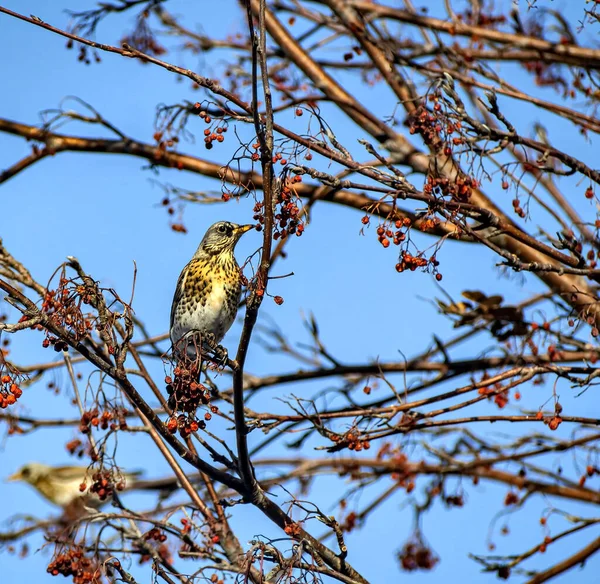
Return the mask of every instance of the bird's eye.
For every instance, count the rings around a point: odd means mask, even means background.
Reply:
[[[226,227],[225,225],[221,225],[218,227],[218,231],[221,233],[225,233],[226,231]]]
[[[29,467],[24,467],[21,472],[21,475],[24,477],[26,477],[30,475],[31,473],[31,471]]]

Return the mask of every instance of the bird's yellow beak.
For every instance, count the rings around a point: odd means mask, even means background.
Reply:
[[[240,234],[241,235],[245,233],[254,228],[255,228],[255,225],[251,224],[246,224],[248,225],[241,225],[237,227],[236,232]]]
[[[23,477],[22,476],[21,471],[17,471],[17,472],[13,474],[5,479],[5,482],[14,482],[22,480]]]

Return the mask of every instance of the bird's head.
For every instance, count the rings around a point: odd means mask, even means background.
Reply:
[[[253,225],[240,225],[226,221],[221,221],[212,225],[207,231],[203,238],[198,250],[209,254],[214,255],[229,251],[233,251],[240,237],[254,227]]]
[[[36,486],[43,478],[47,476],[50,470],[50,467],[41,463],[31,462],[23,466],[15,473],[6,479],[9,481],[22,481],[30,484]]]

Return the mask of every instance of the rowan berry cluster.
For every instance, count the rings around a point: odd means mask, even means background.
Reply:
[[[433,550],[424,543],[421,536],[417,533],[405,544],[398,554],[398,558],[400,562],[402,569],[407,571],[424,570],[432,570],[439,561],[439,557],[433,552]]]
[[[301,182],[303,178],[299,175],[284,178],[276,201],[278,208],[274,217],[275,221],[275,228],[273,238],[276,240],[280,238],[284,239],[289,235],[301,236],[305,228],[305,224],[301,219],[301,209],[298,205],[300,200],[294,190],[294,184]]]
[[[331,441],[335,443],[339,447],[344,447],[357,452],[370,449],[370,441],[366,438],[361,438],[359,429],[350,430],[343,435],[333,434],[330,437]]]
[[[264,209],[264,202],[260,201],[257,201],[254,206],[253,210],[254,216],[253,214],[253,219],[258,222],[257,230],[261,231],[265,221],[263,207]]]
[[[200,405],[207,405],[210,403],[211,395],[207,387],[203,384],[198,382],[198,368],[195,363],[185,364],[181,362],[175,368],[173,372],[173,377],[169,376],[165,376],[166,391],[169,396],[169,405],[173,410],[188,413],[194,413]]]
[[[156,541],[158,545],[154,549],[157,555],[164,561],[168,563],[172,563],[172,555],[166,542],[167,536],[162,531],[157,528],[154,528],[145,534],[144,538],[146,545],[134,543],[134,546],[140,548],[143,552],[139,561],[140,565],[150,561],[153,559],[153,555],[148,554],[148,545],[152,542]],[[145,536],[151,534],[149,538]]]
[[[154,527],[142,535],[144,540],[148,541],[153,540],[158,542],[163,543],[167,540],[167,536],[159,527]]]
[[[503,387],[499,382],[491,387],[485,387],[479,388],[478,393],[479,395],[486,396],[489,400],[493,399],[494,403],[498,406],[499,409],[503,409],[509,402],[509,394],[508,389],[503,389]]]
[[[526,218],[526,213],[521,206],[520,201],[518,198],[516,198],[512,200],[513,211],[514,209],[515,214],[522,218]]]
[[[407,239],[408,231],[412,222],[410,218],[406,217],[392,222],[387,222],[379,225],[376,230],[379,243],[385,248],[390,247],[390,239],[394,245],[399,245]],[[364,225],[368,224],[370,220],[369,215],[364,215],[361,221]]]
[[[93,58],[96,63],[100,63],[102,60],[97,50],[95,49],[90,49],[84,45],[78,45],[78,53],[77,60],[87,65],[91,65],[91,58],[88,56],[90,52]],[[69,50],[73,49],[74,45],[74,41],[70,38],[64,46]]]
[[[471,196],[473,190],[479,186],[479,181],[467,175],[459,175],[451,179],[446,177],[436,177],[430,174],[427,178],[426,182],[423,188],[423,192],[428,195],[439,197],[447,197],[452,200],[460,202],[468,202]]]
[[[415,256],[410,253],[406,248],[410,241],[409,233],[412,225],[412,221],[408,216],[394,221],[387,220],[378,226],[376,230],[378,241],[384,248],[389,248],[391,243],[397,246],[404,246],[400,253],[399,261],[394,268],[400,273],[406,270],[414,271],[419,268],[431,268],[438,282],[442,279],[442,275],[436,271],[439,264],[434,254],[428,260],[421,252]],[[436,218],[425,218],[420,220],[419,228],[424,231],[434,228],[438,222]],[[361,220],[364,225],[368,225],[371,221],[369,215],[364,215]]]
[[[412,135],[417,134],[421,135],[426,143],[438,152],[442,147],[443,143],[441,136],[444,129],[443,120],[439,120],[437,113],[440,111],[441,107],[437,101],[434,107],[436,113],[430,112],[423,104],[419,105],[410,118],[409,123],[409,131]],[[437,96],[432,95],[428,98],[432,101],[437,100]]]
[[[173,434],[179,431],[181,437],[185,438],[200,429],[206,429],[206,422],[202,420],[198,420],[194,415],[179,414],[178,416],[171,416],[168,420],[166,424],[167,429]],[[210,415],[208,412],[204,415]]]
[[[21,382],[19,377],[13,374],[3,373],[0,369],[0,408],[3,409],[15,404],[22,395],[22,390],[19,385]]]
[[[212,420],[212,415],[218,413],[218,407],[210,404],[211,396],[209,389],[203,384],[196,381],[198,374],[196,367],[187,368],[183,364],[179,364],[174,370],[174,377],[165,376],[166,390],[169,396],[168,404],[175,412],[179,411],[184,413],[171,416],[166,423],[167,430],[174,434],[179,431],[180,435],[184,438],[197,431],[206,428],[206,422]],[[205,412],[202,419],[197,419],[196,412],[201,405],[208,406],[210,410]]]
[[[305,228],[305,224],[302,218],[301,208],[299,205],[300,200],[294,190],[294,184],[301,182],[302,178],[299,174],[292,177],[287,176],[283,179],[280,190],[275,201],[277,208],[274,217],[275,222],[273,236],[274,240],[284,239],[289,235],[301,236]],[[261,231],[265,221],[263,202],[256,202],[252,212],[254,212],[253,219],[258,222],[257,230]]]
[[[406,489],[406,493],[411,493],[415,487],[415,482],[414,480],[415,474],[413,469],[406,454],[397,451],[391,459],[391,461],[394,465],[394,472],[391,473],[391,478],[398,483],[398,485]]]
[[[69,454],[81,458],[88,453],[88,449],[81,440],[76,438],[66,443],[65,447]]]
[[[284,528],[284,532],[288,535],[293,538],[297,538],[300,537],[302,531],[301,527],[298,523],[294,522],[290,522],[292,523],[287,523]]]
[[[345,532],[350,532],[356,528],[358,523],[358,516],[356,512],[353,511],[348,514],[340,524],[340,528]]]
[[[93,303],[95,291],[81,284],[77,284],[74,280],[67,279],[63,274],[60,278],[58,287],[54,290],[48,289],[45,294],[42,302],[41,311],[49,316],[52,322],[68,331],[78,340],[82,339],[92,331],[94,324],[94,318],[83,314],[81,306]],[[67,343],[48,334],[42,344],[45,349],[52,345],[57,352],[68,349]]]
[[[112,497],[115,490],[120,491],[124,490],[126,483],[125,478],[116,474],[109,470],[104,471],[96,471],[92,476],[92,483],[88,491],[87,484],[85,481],[81,483],[79,488],[82,493],[87,492],[95,494],[102,502]]]
[[[121,46],[124,44],[129,45],[139,51],[148,55],[153,55],[158,57],[163,55],[168,51],[156,39],[151,27],[147,23],[147,19],[150,15],[150,11],[143,10],[138,16],[135,27],[131,33],[123,37],[120,42]]]
[[[56,556],[52,562],[48,565],[47,572],[54,576],[61,575],[65,577],[73,576],[73,584],[101,584],[101,573],[96,563],[91,559],[86,557],[80,548],[74,548],[65,551]]]
[[[86,434],[91,432],[92,427],[104,430],[127,430],[126,411],[123,407],[117,406],[111,410],[107,409],[101,412],[98,407],[92,409],[84,412],[81,418],[79,429],[82,433]]]
[[[406,270],[414,271],[418,268],[422,268],[428,266],[430,262],[435,268],[438,265],[437,260],[434,259],[428,260],[424,257],[420,255],[414,256],[404,249],[401,253],[400,262],[396,264],[395,269],[400,273]]]
[[[216,127],[208,128],[204,129],[204,139],[205,147],[209,150],[213,148],[213,142],[223,143],[228,127],[226,123],[222,123],[222,125],[217,124]],[[202,104],[196,102],[193,107],[193,111],[208,125],[213,123],[213,120],[209,114],[202,108]]]
[[[167,134],[166,136],[164,131],[157,131],[152,135],[156,143],[156,148],[153,155],[154,161],[159,162],[168,154],[168,149],[174,149],[179,142],[179,137],[173,134],[169,126],[166,128]]]

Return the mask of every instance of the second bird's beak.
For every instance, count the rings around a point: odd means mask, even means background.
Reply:
[[[22,480],[22,476],[21,471],[18,471],[5,479],[5,482],[14,482]]]

